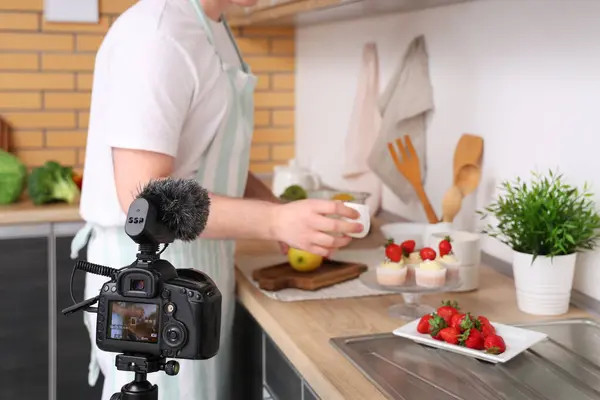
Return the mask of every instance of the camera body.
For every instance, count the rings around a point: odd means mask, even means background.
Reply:
[[[204,273],[191,269],[177,269],[166,260],[157,258],[148,260],[139,259],[131,265],[119,271],[114,279],[104,284],[99,294],[96,339],[97,346],[103,351],[163,357],[199,360],[208,359],[216,355],[220,344],[221,308],[222,295],[213,281]]]

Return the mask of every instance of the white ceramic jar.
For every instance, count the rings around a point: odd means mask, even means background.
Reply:
[[[462,284],[452,292],[463,292],[476,290],[479,286],[479,282],[481,255],[481,236],[475,233],[464,231],[449,231],[445,232],[438,232],[431,234],[430,246],[437,251],[441,240],[448,236],[451,238],[452,249],[455,256],[460,264],[458,268],[458,275]]]

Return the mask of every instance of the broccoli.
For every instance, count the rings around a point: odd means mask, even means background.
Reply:
[[[54,161],[48,161],[42,166],[33,169],[28,180],[28,194],[33,203],[37,205],[59,202],[73,203],[76,199],[79,193],[79,189],[72,178],[72,167],[64,167]]]

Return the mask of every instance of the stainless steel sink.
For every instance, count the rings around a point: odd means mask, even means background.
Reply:
[[[577,400],[600,399],[600,324],[592,320],[578,319],[528,324],[521,324],[517,326],[546,333],[549,337],[505,364],[491,364],[464,356],[419,345],[407,339],[397,337],[390,333],[374,335],[334,338],[330,342],[344,355],[385,395],[390,399],[417,400],[447,400],[453,399],[476,400],[492,399],[522,400],[527,399],[546,400]]]

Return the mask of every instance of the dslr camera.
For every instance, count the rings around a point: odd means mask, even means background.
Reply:
[[[149,184],[130,206],[126,219],[125,232],[139,246],[134,263],[120,269],[94,264],[81,260],[76,263],[72,276],[78,270],[111,278],[101,287],[99,295],[63,310],[65,315],[81,310],[97,313],[96,345],[102,350],[109,352],[124,353],[116,357],[116,369],[136,372],[136,379],[123,387],[121,394],[115,394],[113,399],[157,399],[158,388],[146,381],[146,374],[162,370],[169,375],[177,375],[179,368],[178,362],[173,361],[165,362],[166,358],[201,360],[212,358],[218,353],[220,342],[221,310],[222,295],[212,279],[202,272],[192,269],[176,269],[169,261],[160,258],[161,253],[176,239],[193,240],[204,228],[208,214],[208,194],[201,188],[184,181],[166,180]],[[71,297],[74,304],[73,290],[71,277]],[[158,191],[162,196],[153,196]],[[97,308],[90,307],[97,302]],[[180,212],[180,216],[171,213]]]
[[[102,286],[98,301],[96,343],[101,350],[112,352],[133,353],[174,358],[201,360],[214,357],[219,349],[221,318],[221,294],[213,281],[204,273],[191,269],[176,269],[169,261],[159,258],[158,248],[160,243],[173,242],[174,234],[152,217],[151,203],[139,197],[131,206],[126,220],[125,231],[139,246],[139,252],[134,263],[114,274],[114,278]]]

